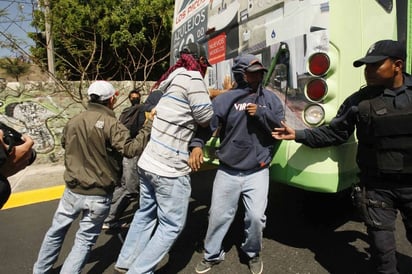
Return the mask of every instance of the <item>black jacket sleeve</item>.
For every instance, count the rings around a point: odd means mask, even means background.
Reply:
[[[340,107],[337,114],[328,125],[325,125],[315,128],[300,130],[296,130],[296,142],[302,143],[313,148],[325,147],[333,145],[339,145],[347,141],[353,133],[356,125],[358,110],[357,106],[362,97],[357,94],[355,94],[345,100],[343,104]]]

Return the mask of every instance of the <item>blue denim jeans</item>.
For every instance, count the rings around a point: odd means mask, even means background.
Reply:
[[[135,214],[124,243],[116,263],[117,267],[129,269],[129,273],[135,274],[154,273],[156,266],[167,253],[183,229],[186,221],[189,200],[191,192],[190,175],[172,178],[159,176],[139,168],[140,192],[140,207]]]
[[[241,247],[245,254],[251,258],[257,256],[261,250],[263,233],[266,223],[265,211],[267,206],[269,179],[269,172],[268,168],[263,169],[252,173],[230,170],[219,167],[215,177],[212,194],[211,207],[209,211],[209,221],[207,233],[205,239],[205,251],[204,258],[209,261],[218,260],[224,260],[224,252],[222,246],[222,242],[235,217],[238,207],[239,198],[241,198],[245,207],[245,215],[244,219],[245,225],[245,239]]]
[[[50,271],[57,259],[65,237],[68,230],[73,221],[82,213],[79,226],[73,246],[62,267],[60,273],[69,274],[80,273],[86,262],[90,251],[100,234],[103,222],[109,211],[111,200],[111,196],[93,196],[77,194],[66,187],[54,216],[51,226],[46,234],[40,249],[38,257],[33,269],[33,274],[44,274]]]

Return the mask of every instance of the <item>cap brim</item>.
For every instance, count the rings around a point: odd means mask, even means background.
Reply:
[[[267,72],[267,69],[261,65],[259,64],[255,64],[251,66],[246,69],[247,72],[253,72],[262,71]]]
[[[365,64],[370,64],[378,62],[383,60],[389,57],[387,56],[383,56],[379,55],[381,56],[367,56],[357,60],[353,62],[353,66],[355,67],[359,67]]]

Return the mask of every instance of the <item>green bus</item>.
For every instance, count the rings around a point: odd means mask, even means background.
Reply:
[[[179,51],[187,42],[197,42],[202,44],[208,52],[209,61],[212,65],[204,79],[209,87],[216,89],[222,88],[223,79],[231,74],[232,59],[242,53],[250,53],[256,55],[268,69],[264,82],[265,86],[279,96],[285,106],[285,119],[287,124],[298,129],[316,127],[329,122],[334,117],[345,98],[365,85],[362,68],[355,68],[351,65],[354,60],[364,56],[369,46],[377,40],[390,39],[406,42],[408,51],[407,72],[411,73],[412,23],[412,5],[410,0],[176,0],[171,48],[172,54],[171,63],[175,62]],[[355,137],[341,146],[315,149],[293,142],[284,141],[280,143],[270,168],[271,180],[316,192],[335,193],[346,189],[357,181],[356,175],[358,171],[355,159],[357,143]],[[218,138],[212,138],[205,149],[205,161],[217,164],[214,151],[219,144]]]

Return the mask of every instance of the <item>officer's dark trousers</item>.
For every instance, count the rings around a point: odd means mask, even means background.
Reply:
[[[401,213],[406,232],[406,236],[410,243],[412,243],[412,176],[406,180],[404,176],[399,177],[395,176],[386,176],[379,179],[380,183],[367,183],[366,192],[366,202],[367,200],[366,211],[364,214],[365,222],[371,242],[372,254],[372,258],[376,266],[376,273],[388,274],[399,273],[397,269],[396,250],[395,234],[394,233],[398,209]]]

